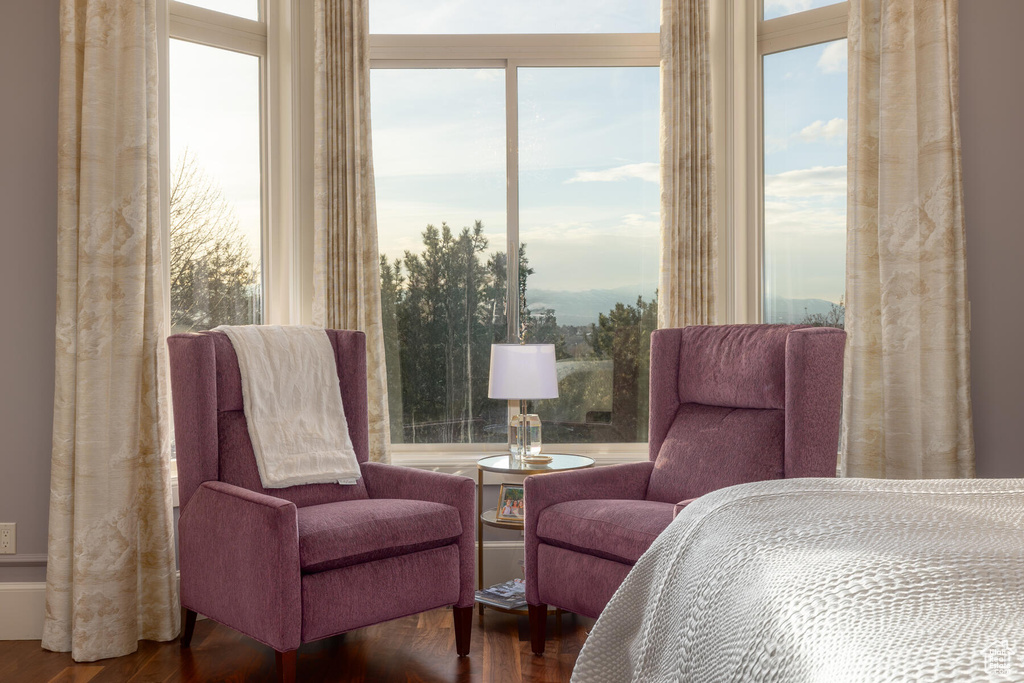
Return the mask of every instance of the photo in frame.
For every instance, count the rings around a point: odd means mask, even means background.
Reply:
[[[500,487],[498,499],[498,504],[496,512],[496,519],[502,521],[524,521],[525,517],[525,503],[524,488],[522,484],[512,484],[502,483]]]

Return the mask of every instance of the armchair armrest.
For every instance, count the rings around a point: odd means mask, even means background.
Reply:
[[[460,583],[460,595],[457,607],[472,607],[475,601],[474,586],[475,556],[475,517],[474,508],[475,482],[468,477],[371,462],[361,464],[364,483],[370,498],[378,499],[382,498],[416,500],[439,503],[451,506],[458,510],[462,533],[459,539]]]
[[[537,588],[537,554],[539,541],[536,534],[538,519],[545,508],[562,502],[585,499],[614,499],[639,500],[645,497],[650,476],[654,466],[653,462],[646,461],[590,469],[529,476],[525,480],[525,569],[527,588],[527,599],[530,604],[540,604]]]
[[[690,498],[692,499],[687,499],[674,504],[673,513],[673,519],[678,516],[680,512],[684,509],[690,504],[697,500],[697,498]]]
[[[179,532],[182,605],[239,631],[281,652],[297,649],[301,642],[301,573],[299,557],[297,509],[293,503],[219,481],[206,481],[199,486],[181,513]]]

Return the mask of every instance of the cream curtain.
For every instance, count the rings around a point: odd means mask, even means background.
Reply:
[[[661,26],[661,262],[659,290],[659,327],[679,327],[694,324],[713,324],[716,318],[717,228],[715,206],[715,171],[712,134],[711,74],[709,64],[708,12],[706,0],[663,0]]]
[[[974,476],[974,457],[969,379],[969,351],[960,139],[958,124],[958,0],[851,0],[850,7],[849,50],[849,173],[846,317],[848,334],[842,445],[845,475],[894,478],[953,478]]]
[[[370,460],[388,462],[390,451],[390,431],[380,289],[379,263],[371,141],[368,24],[367,0],[316,0],[315,80],[316,140],[315,174],[314,323],[330,328],[363,330],[366,334],[367,354]]]
[[[42,644],[45,649],[71,652],[76,661],[90,661],[133,653],[139,639],[170,640],[179,630],[169,463],[170,452],[165,339],[166,289],[158,175],[158,75],[154,0],[62,0],[60,14],[60,62],[58,140],[58,265],[55,390],[45,623]]]

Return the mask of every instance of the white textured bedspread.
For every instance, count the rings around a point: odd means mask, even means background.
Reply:
[[[743,681],[1024,681],[1024,480],[891,481],[856,479],[793,479],[736,486],[707,495],[685,508],[637,563],[598,620],[581,653],[572,676],[572,682]]]

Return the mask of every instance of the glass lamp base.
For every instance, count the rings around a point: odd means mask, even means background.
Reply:
[[[520,413],[512,416],[509,426],[509,443],[510,459],[512,463],[519,463],[540,457],[542,445],[542,430],[540,418],[535,414],[524,414]]]

